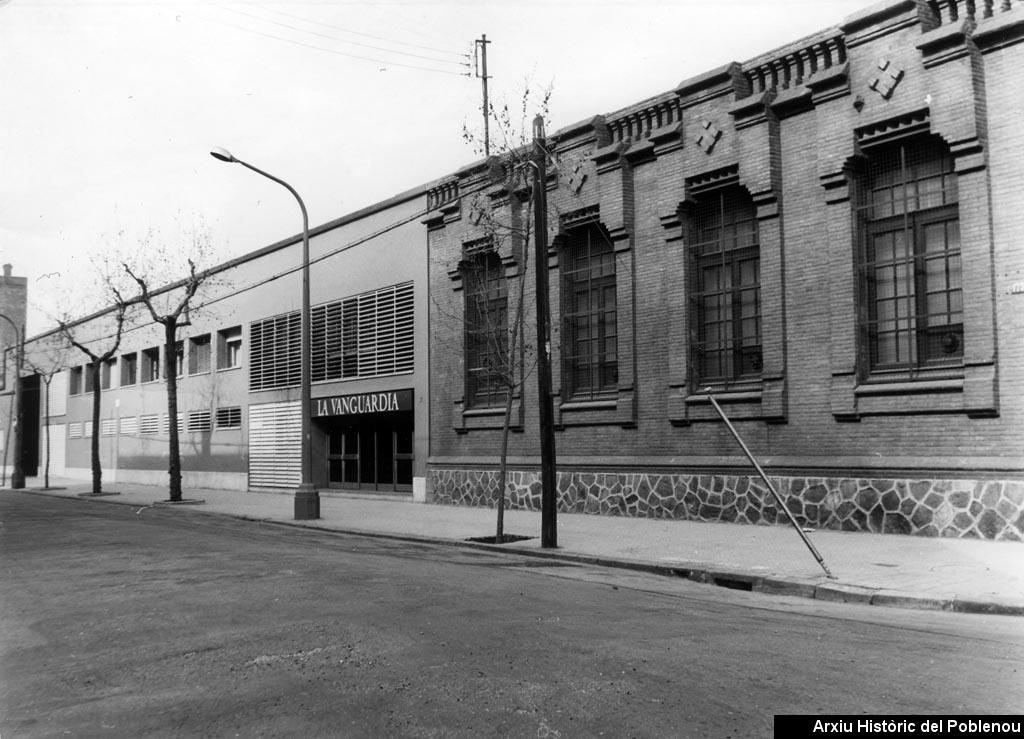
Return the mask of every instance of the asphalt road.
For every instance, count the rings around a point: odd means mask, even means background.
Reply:
[[[64,736],[531,737],[770,737],[775,713],[1017,713],[1024,710],[1024,619],[863,607],[745,593],[645,574],[541,561],[518,555],[346,535],[209,516],[188,508],[139,508],[3,491],[0,497],[0,734],[3,738]]]

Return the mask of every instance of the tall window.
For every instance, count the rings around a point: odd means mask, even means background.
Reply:
[[[184,360],[185,354],[184,341],[180,340],[175,343],[175,359],[176,377],[182,377],[184,373]]]
[[[689,247],[691,280],[691,343],[692,363],[697,383],[725,383],[759,376],[762,366],[759,239],[755,208],[747,192],[739,186],[709,192],[699,197],[691,215]]]
[[[81,393],[83,388],[83,366],[77,366],[70,369],[69,378],[69,395],[76,395]]]
[[[138,376],[138,372],[137,353],[133,352],[121,356],[121,386],[126,387],[136,384]]]
[[[618,379],[616,305],[616,271],[615,256],[608,234],[596,223],[570,230],[564,254],[565,262],[562,272],[563,315],[563,381],[567,386],[567,398],[585,400],[608,395],[616,391]]]
[[[159,380],[161,375],[160,368],[160,352],[159,347],[153,347],[142,351],[142,382],[150,382]]]
[[[483,251],[469,257],[463,264],[463,274],[465,298],[465,347],[466,403],[467,407],[485,407],[499,405],[505,401],[512,369],[508,352],[508,306],[506,281],[500,257],[494,251]]]
[[[101,369],[101,389],[106,390],[110,389],[112,385],[112,378],[114,374],[114,368],[116,364],[116,358],[111,358],[103,362]]]
[[[872,155],[860,179],[858,222],[861,243],[859,254],[861,289],[860,331],[870,371],[903,370],[960,362],[963,355],[963,298],[957,186],[951,158],[942,142],[930,137],[919,141],[897,144]]]
[[[241,363],[242,332],[241,325],[218,331],[217,362],[217,369],[225,369],[239,367]]]
[[[211,336],[208,334],[203,335],[190,338],[189,343],[189,374],[198,374],[210,371],[211,365]]]

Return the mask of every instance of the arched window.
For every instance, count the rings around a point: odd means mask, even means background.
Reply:
[[[465,289],[465,361],[466,407],[487,407],[503,404],[514,376],[508,349],[508,316],[507,286],[501,259],[494,251],[481,251],[467,257],[462,266]]]
[[[762,358],[759,237],[755,208],[748,193],[738,185],[708,192],[698,197],[689,219],[689,232],[692,365],[696,383],[725,383],[758,377],[761,373]]]
[[[584,400],[594,399],[617,393],[618,373],[618,343],[616,313],[616,259],[608,234],[597,224],[588,224],[573,229],[567,234],[562,273],[562,304],[563,334],[562,345],[564,394],[567,399]]]
[[[859,177],[858,213],[860,294],[860,333],[869,371],[905,370],[961,362],[963,354],[963,299],[957,184],[949,151],[939,139],[931,137],[893,145],[871,154]]]

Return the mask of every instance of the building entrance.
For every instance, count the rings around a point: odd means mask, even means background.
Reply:
[[[329,487],[338,488],[371,490],[389,492],[412,491],[414,413],[409,410],[353,416],[326,418],[328,479]]]

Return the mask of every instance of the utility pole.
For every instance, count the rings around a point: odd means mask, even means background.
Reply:
[[[537,364],[539,419],[541,453],[542,515],[541,548],[557,548],[556,507],[557,500],[555,447],[551,387],[550,346],[551,335],[548,278],[546,191],[546,149],[543,117],[537,114],[533,123],[534,145],[533,155],[534,175],[533,189],[535,228],[535,251],[538,359]]]
[[[487,58],[487,44],[492,43],[486,39],[486,35],[483,33],[481,39],[475,40],[475,48],[479,49],[478,64],[475,71],[477,77],[482,80],[482,86],[483,108],[485,156],[490,157],[489,134],[489,112],[488,89]]]

